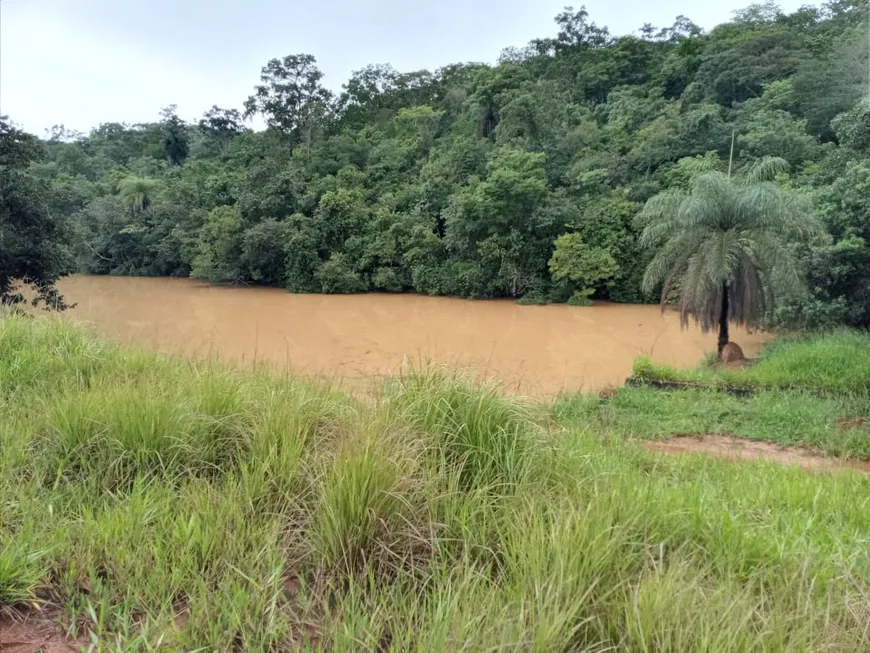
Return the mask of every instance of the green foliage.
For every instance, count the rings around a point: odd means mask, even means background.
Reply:
[[[71,260],[67,246],[68,232],[65,219],[53,214],[50,205],[52,190],[47,183],[30,174],[28,166],[42,155],[38,140],[13,127],[4,117],[0,115],[0,305],[24,301],[24,297],[19,291],[19,283],[34,289],[33,305],[42,302],[49,308],[65,309],[64,301],[54,285],[58,278],[71,270]]]
[[[795,100],[801,113],[807,118],[810,133],[830,140],[836,132],[832,121],[840,114],[849,111],[866,93],[868,82],[867,74],[868,44],[866,25],[857,20],[854,25],[842,31],[828,28],[813,37],[813,58],[805,63],[794,77]],[[857,18],[861,12],[861,2],[854,2],[851,19]]]
[[[858,103],[849,111],[838,116],[831,124],[842,145],[857,151],[866,156],[870,156],[870,101]]]
[[[547,238],[553,229],[552,218],[543,211],[547,194],[547,185],[543,154],[535,154],[512,148],[499,148],[492,153],[487,163],[487,175],[484,179],[472,178],[469,184],[457,193],[447,211],[446,230],[448,247],[455,252],[459,260],[473,267],[481,278],[464,292],[454,293],[476,296],[519,296],[543,276],[542,261],[537,251],[548,246]]]
[[[194,259],[191,273],[194,277],[215,282],[236,282],[242,279],[241,265],[243,241],[243,226],[237,210],[232,207],[224,206],[214,209],[209,213],[201,230],[197,253]],[[255,248],[257,239],[253,238],[249,245],[249,252]]]
[[[791,326],[815,328],[829,328],[838,324],[870,328],[870,226],[870,160],[850,162],[830,185],[818,189],[815,198],[821,216],[830,234],[830,238],[820,238],[798,250],[798,254],[804,262],[808,288],[807,293],[786,298],[778,313],[779,320]]]
[[[592,287],[597,298],[628,302],[650,301],[641,281],[653,253],[638,243],[644,227],[633,220],[650,197],[690,188],[701,172],[725,171],[733,145],[734,172],[773,157],[786,160],[792,172],[779,186],[811,201],[831,234],[792,248],[807,289],[777,293],[779,310],[765,319],[797,326],[870,325],[867,297],[867,236],[860,225],[867,205],[861,174],[868,164],[866,0],[840,0],[787,13],[770,4],[753,5],[707,34],[683,16],[670,27],[643,26],[635,35],[613,36],[583,8],[558,14],[552,34],[504,52],[497,65],[457,64],[433,71],[400,72],[389,65],[370,65],[353,72],[334,98],[313,55],[297,54],[269,59],[242,112],[213,106],[196,125],[183,123],[170,105],[155,122],[135,125],[107,123],[82,136],[57,126],[44,142],[45,160],[30,163],[29,176],[52,188],[34,190],[57,223],[70,221],[77,269],[93,273],[197,275],[209,279],[283,286],[294,292],[322,292],[321,267],[337,288],[476,297],[528,297],[527,301],[585,302]],[[608,253],[617,271],[587,284],[553,276],[549,266],[555,239],[576,233],[589,248]],[[126,178],[155,181],[146,193],[122,194],[127,216],[111,198]],[[219,237],[209,214],[231,209],[240,223]],[[269,128],[257,133],[245,128],[242,120],[260,114]]]
[[[572,306],[592,306],[593,304],[591,297],[594,292],[593,289],[576,290],[569,298],[566,303]]]
[[[249,117],[257,113],[262,114],[270,126],[282,130],[292,138],[294,143],[298,143],[305,139],[310,142],[319,121],[323,116],[323,109],[330,96],[329,92],[320,85],[323,75],[316,66],[316,59],[308,54],[288,55],[282,59],[271,59],[261,71],[262,84],[257,86],[254,93],[245,103],[245,116]]]
[[[288,223],[281,223],[270,219],[248,228],[242,235],[240,261],[247,278],[257,283],[268,285],[279,285],[283,282],[286,254],[286,245],[289,233]]]
[[[573,233],[560,235],[555,242],[555,249],[549,263],[549,268],[554,279],[558,281],[567,280],[580,287],[570,299],[568,303],[572,305],[591,305],[589,298],[594,291],[594,286],[603,280],[611,278],[620,270],[617,263],[606,249],[598,247],[590,247],[584,243],[580,234]]]
[[[163,146],[168,160],[171,165],[179,165],[183,164],[189,153],[189,139],[184,122],[176,115],[176,105],[172,105],[162,110],[164,139],[163,140]]]
[[[242,117],[239,111],[235,109],[222,109],[214,105],[197,124],[201,133],[214,141],[222,151],[226,151],[236,136],[244,132]]]
[[[134,176],[129,176],[119,180],[116,185],[124,208],[134,217],[149,209],[152,203],[153,195],[157,187],[157,182],[151,179]]]
[[[358,274],[351,267],[343,254],[338,253],[332,255],[328,260],[321,263],[314,274],[315,279],[319,282],[321,292],[328,294],[347,294],[365,291],[365,285]]]

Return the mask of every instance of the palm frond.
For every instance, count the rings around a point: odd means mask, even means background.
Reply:
[[[789,164],[783,159],[779,157],[771,157],[767,156],[756,162],[745,171],[742,176],[745,184],[750,185],[773,181],[778,174],[789,172],[791,168]]]
[[[777,175],[783,174],[790,171],[791,167],[786,160],[776,156],[767,156],[762,159],[754,163],[744,171],[742,177],[743,183],[750,186],[754,184],[759,184],[766,181],[773,181]]]
[[[134,212],[139,212],[147,209],[150,205],[152,196],[158,184],[155,180],[141,177],[130,176],[125,178],[118,183],[118,188],[122,202],[126,208]]]
[[[766,315],[768,307],[772,305],[770,285],[763,278],[757,265],[748,256],[741,256],[732,279],[729,284],[729,320],[733,323],[751,328],[759,326],[762,318]]]
[[[695,157],[695,158],[680,160],[681,167],[691,175],[698,175],[716,170],[719,163],[717,158],[712,159],[707,157]]]
[[[688,327],[690,316],[701,326],[702,331],[706,333],[718,322],[715,310],[716,298],[720,296],[717,286],[713,284],[705,273],[703,255],[697,253],[688,259],[682,286],[679,306],[680,310],[681,326]]]
[[[657,285],[668,277],[674,269],[684,267],[687,260],[696,250],[701,239],[701,235],[694,231],[685,231],[670,239],[656,254],[646,269],[643,280],[643,290],[648,293],[653,291]],[[664,295],[669,291],[665,288]]]
[[[681,206],[687,196],[681,191],[675,190],[661,192],[649,200],[635,218],[634,223],[636,228],[642,230],[641,241],[644,247],[654,246],[658,244],[679,226],[674,222],[679,214]]]
[[[699,252],[703,257],[704,273],[712,283],[723,283],[731,279],[741,256],[741,251],[738,234],[732,230],[712,233]]]

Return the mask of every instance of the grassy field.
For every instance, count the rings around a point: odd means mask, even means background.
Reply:
[[[642,388],[622,390],[609,400],[569,397],[547,407],[502,398],[497,390],[428,370],[388,384],[374,401],[353,401],[325,386],[117,348],[60,323],[12,317],[0,322],[0,612],[20,617],[40,610],[104,650],[533,651],[616,650],[647,651],[862,651],[870,648],[870,478],[853,472],[819,474],[762,463],[735,464],[696,456],[667,458],[645,451],[628,436],[652,437],[726,429],[749,437],[815,444],[835,454],[868,454],[860,433],[837,431],[845,444],[836,443],[832,420],[860,413],[860,392],[822,398],[771,392],[741,402],[721,393],[656,393]]]

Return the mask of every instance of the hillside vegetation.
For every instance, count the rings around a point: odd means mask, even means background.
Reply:
[[[83,136],[57,126],[43,143],[43,160],[30,165],[31,186],[41,188],[43,209],[65,224],[66,269],[101,274],[190,275],[217,282],[279,285],[295,292],[409,291],[467,297],[516,297],[525,302],[586,302],[590,296],[628,302],[649,301],[658,296],[642,292],[641,278],[654,252],[640,246],[637,215],[648,199],[663,191],[686,189],[698,170],[741,173],[767,157],[781,157],[787,164],[775,181],[782,191],[793,191],[822,219],[827,232],[793,246],[807,287],[778,294],[777,321],[807,326],[870,325],[870,107],[867,103],[867,0],[833,0],[787,14],[771,3],[752,5],[707,34],[683,16],[670,27],[643,26],[635,35],[613,36],[583,10],[568,9],[556,17],[557,33],[503,52],[497,65],[458,63],[433,71],[398,72],[387,64],[362,67],[334,94],[328,91],[313,55],[294,54],[269,61],[243,109],[246,116],[259,115],[270,127],[256,134],[245,127],[241,111],[215,107],[197,124],[185,123],[170,106],[157,123],[137,125],[105,124]],[[61,255],[53,252],[49,278],[59,272]]]
[[[0,320],[0,617],[52,618],[106,650],[142,651],[237,650],[614,650],[868,650],[870,611],[870,478],[850,472],[823,474],[759,463],[736,464],[697,457],[663,459],[623,436],[651,435],[651,408],[664,416],[686,395],[625,388],[610,399],[564,398],[552,408],[505,398],[495,389],[432,370],[397,378],[373,398],[360,402],[302,380],[191,362],[108,345],[78,328],[54,321],[9,317]],[[755,437],[776,438],[779,420],[804,400],[774,393],[746,406],[721,404],[720,422],[744,409]],[[854,416],[847,396],[843,407],[806,405],[786,429],[811,416],[822,429],[829,418]],[[712,416],[692,413],[688,428],[705,428]],[[848,450],[868,457],[866,444]]]

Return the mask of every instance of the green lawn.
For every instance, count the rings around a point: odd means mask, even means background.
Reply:
[[[842,446],[835,443],[832,419],[859,413],[859,398],[763,394],[742,402],[720,393],[657,393],[642,388],[622,391],[610,400],[567,398],[548,408],[501,398],[496,390],[428,371],[394,381],[373,401],[354,401],[324,386],[116,348],[72,326],[10,316],[0,323],[0,610],[9,614],[33,613],[33,602],[60,607],[63,625],[87,633],[106,650],[141,651],[413,650],[864,651],[870,647],[870,478],[855,473],[817,474],[760,463],[735,464],[698,457],[666,458],[647,452],[624,436],[661,437],[677,432],[725,431],[816,444],[833,452],[864,454],[858,433],[841,432]]]

